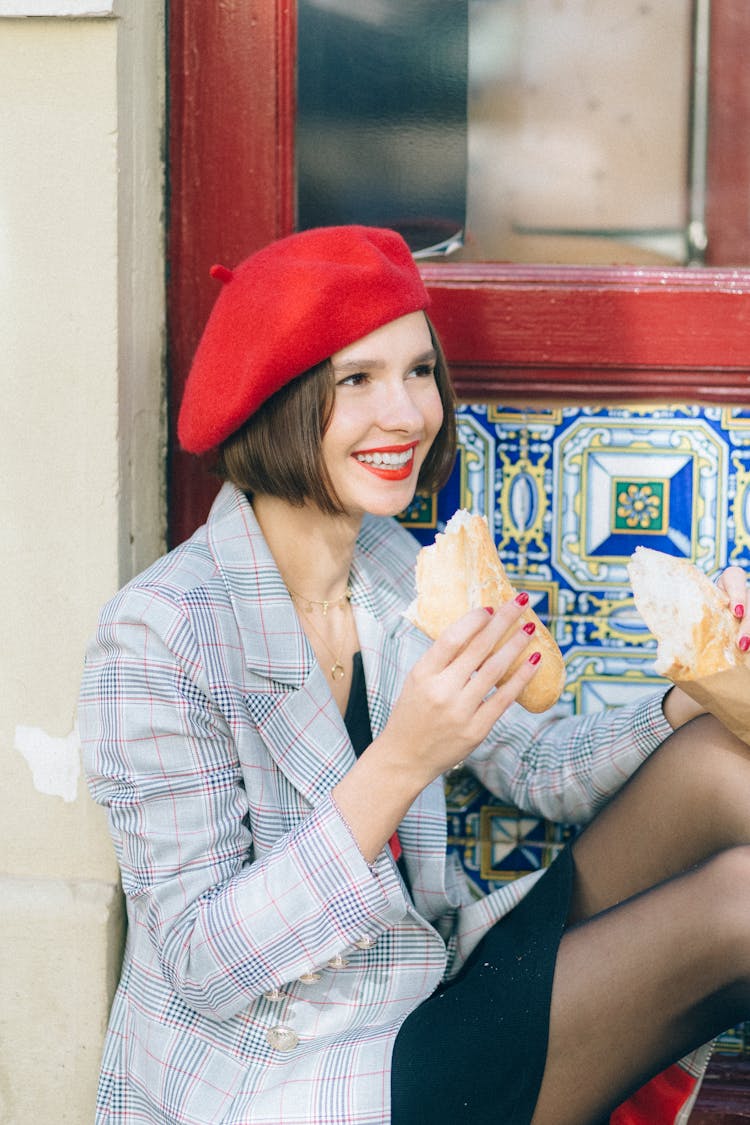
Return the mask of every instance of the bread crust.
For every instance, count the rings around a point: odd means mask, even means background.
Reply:
[[[636,607],[648,628],[657,640],[657,654],[654,666],[656,671],[675,681],[695,680],[748,662],[737,644],[741,625],[729,606],[727,596],[712,583],[703,572],[688,559],[638,546],[627,566]]]
[[[416,570],[417,597],[407,614],[414,624],[434,640],[452,623],[471,609],[479,607],[498,608],[515,597],[516,593],[505,572],[484,518],[461,510],[447,524],[445,532],[437,535],[434,544],[422,549],[417,557]],[[526,608],[514,630],[531,621],[537,626],[527,646],[498,684],[502,683],[535,651],[541,652],[542,657],[535,675],[518,697],[518,702],[530,712],[538,713],[546,710],[558,700],[565,683],[565,667],[561,652],[549,631],[531,608]],[[508,637],[508,632],[496,646],[495,652]]]

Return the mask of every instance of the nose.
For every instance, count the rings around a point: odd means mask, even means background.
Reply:
[[[414,381],[409,381],[399,378],[385,381],[382,386],[382,392],[379,397],[377,421],[381,428],[388,431],[402,431],[411,435],[421,429],[424,421],[422,412],[413,393]]]

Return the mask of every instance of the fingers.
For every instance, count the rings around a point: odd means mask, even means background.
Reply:
[[[467,704],[474,710],[494,688],[519,663],[524,650],[534,651],[528,646],[533,639],[534,623],[528,622],[521,627],[520,619],[528,603],[528,595],[522,592],[512,601],[495,610],[489,609],[472,610],[446,629],[432,647],[423,667],[427,675],[437,675],[442,683],[442,691],[454,697],[465,692]],[[525,670],[516,690],[516,695],[534,674],[538,653],[530,668]]]
[[[477,711],[477,719],[488,732],[494,724],[517,698],[536,673],[541,661],[541,654],[535,650],[526,660],[522,661],[518,668],[493,692],[484,697]]]
[[[744,570],[737,566],[729,566],[719,577],[717,584],[728,596],[730,608],[738,618],[742,618],[748,613],[747,596],[747,582]]]
[[[729,600],[729,606],[735,617],[743,623],[738,639],[739,646],[744,652],[750,648],[750,592],[748,588],[746,572],[738,566],[730,566],[721,575],[717,584],[726,594]]]
[[[528,595],[520,594],[514,599],[495,610],[491,607],[471,610],[447,628],[434,643],[424,658],[425,669],[437,674],[450,670],[455,674],[457,688],[473,676],[520,617],[528,601]],[[524,641],[528,643],[528,635]]]
[[[493,612],[483,609],[472,610],[446,629],[411,669],[388,725],[411,761],[431,779],[454,765],[484,740],[492,726],[523,689],[538,669],[539,654],[533,647],[533,622],[522,626],[520,620],[528,601],[528,596],[520,595],[517,600],[504,605]],[[422,717],[415,726],[415,714]]]

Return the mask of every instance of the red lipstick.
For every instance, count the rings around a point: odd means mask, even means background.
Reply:
[[[404,445],[393,445],[358,451],[352,455],[359,465],[381,479],[393,481],[399,481],[407,479],[413,471],[414,465],[414,451],[419,443],[415,441]]]

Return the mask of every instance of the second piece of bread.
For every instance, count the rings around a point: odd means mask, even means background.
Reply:
[[[673,680],[695,680],[732,667],[746,659],[737,644],[741,624],[728,606],[728,599],[691,560],[638,546],[628,566],[628,570],[636,607],[647,626],[657,641],[657,655],[654,666],[655,670]]]

